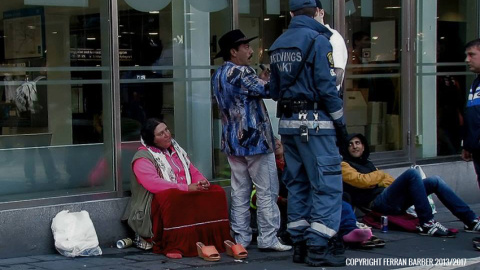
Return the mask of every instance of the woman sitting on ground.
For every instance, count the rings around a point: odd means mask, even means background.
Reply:
[[[217,185],[211,185],[199,171],[190,161],[186,153],[172,137],[167,125],[161,120],[151,118],[146,121],[141,131],[142,145],[133,157],[132,164],[133,172],[131,182],[132,195],[122,220],[128,220],[128,224],[142,241],[153,244],[153,252],[163,254],[170,258],[182,258],[182,256],[197,256],[197,242],[215,246],[219,252],[225,252],[223,240],[231,240],[226,197],[223,188]]]
[[[369,146],[365,137],[361,134],[354,134],[349,136],[349,147],[343,154],[344,160],[342,164],[342,176],[344,183],[344,192],[350,194],[352,206],[368,208],[386,215],[403,215],[410,206],[414,205],[419,219],[418,234],[439,237],[455,237],[454,233],[435,220],[427,196],[434,193],[445,206],[458,218],[465,224],[465,232],[480,232],[480,222],[478,217],[462,199],[458,197],[452,189],[438,176],[427,177],[424,181],[418,171],[414,169],[409,169],[395,179],[384,171],[377,169],[369,159]]]

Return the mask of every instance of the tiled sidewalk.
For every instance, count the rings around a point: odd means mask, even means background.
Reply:
[[[304,264],[294,264],[291,260],[292,252],[271,252],[267,253],[259,252],[255,245],[248,248],[249,256],[247,260],[235,260],[224,253],[221,254],[222,258],[219,262],[207,262],[197,257],[175,260],[169,259],[164,256],[143,251],[136,248],[119,249],[112,247],[102,247],[103,255],[96,257],[89,257],[67,258],[57,254],[0,259],[0,270],[5,269],[95,269],[182,269],[203,268],[226,269],[268,269],[280,270],[287,269],[312,269]],[[480,252],[474,250],[471,243],[471,239],[480,234],[473,234],[462,232],[462,223],[444,209],[439,209],[440,213],[436,214],[437,219],[449,227],[460,229],[458,236],[453,239],[428,237],[406,232],[392,231],[384,234],[375,229],[374,233],[387,241],[386,247],[368,250],[346,250],[346,258],[465,258],[468,263],[463,269],[480,269],[480,264],[475,263],[480,260]],[[373,267],[349,266],[335,269],[398,269],[398,266],[390,266],[382,265]],[[473,209],[480,214],[480,205],[473,205]],[[456,269],[451,267],[446,269]]]

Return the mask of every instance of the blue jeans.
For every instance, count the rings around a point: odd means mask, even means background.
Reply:
[[[396,215],[405,213],[406,209],[412,205],[414,205],[421,225],[433,219],[432,209],[428,201],[427,196],[434,193],[443,204],[458,218],[466,224],[470,224],[477,216],[464,201],[456,195],[454,191],[438,176],[427,177],[426,179],[422,179],[419,173],[414,169],[409,169],[402,174],[374,200],[372,209],[378,212],[389,215]]]
[[[340,237],[340,239],[345,235],[357,228],[357,220],[354,212],[352,206],[348,203],[344,201],[342,201],[342,208],[340,226],[338,233]]]

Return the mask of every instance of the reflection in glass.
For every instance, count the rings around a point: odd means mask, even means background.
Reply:
[[[0,24],[5,26],[0,32],[0,159],[0,183],[3,187],[0,193],[0,201],[23,200],[35,198],[42,198],[113,190],[113,180],[111,176],[111,130],[102,131],[103,121],[111,121],[111,113],[102,116],[102,111],[111,111],[111,107],[105,106],[104,101],[111,99],[109,50],[108,33],[108,2],[99,0],[79,1],[73,6],[62,2],[57,5],[50,3],[45,7],[40,0],[31,5],[21,0],[14,0],[0,3],[0,11],[3,15]],[[108,165],[98,170],[104,177],[95,182],[90,181],[90,175],[96,170],[96,163],[100,160],[106,160]]]
[[[347,128],[350,133],[360,133],[365,134],[371,145],[372,152],[398,150],[402,149],[401,96],[401,86],[400,73],[401,69],[399,52],[401,31],[401,1],[390,1],[352,0],[346,3],[346,38],[349,49],[349,60],[347,66],[344,97],[345,103],[345,115],[347,123]]]
[[[463,118],[462,114],[464,105],[466,101],[466,92],[467,86],[465,80],[465,76],[451,74],[454,72],[460,72],[465,71],[465,66],[463,63],[465,57],[464,50],[464,44],[469,40],[466,40],[467,32],[467,22],[461,20],[461,11],[456,14],[457,20],[452,20],[452,10],[459,10],[460,3],[457,1],[438,1],[437,7],[438,11],[437,28],[436,54],[437,68],[437,72],[443,75],[437,76],[436,84],[437,134],[437,156],[461,154],[461,131],[463,122]]]
[[[416,70],[417,92],[418,106],[417,129],[417,151],[418,157],[423,158],[441,156],[458,156],[461,151],[461,140],[463,125],[463,111],[466,100],[466,94],[470,86],[472,74],[466,68],[464,46],[467,42],[478,37],[478,1],[442,0],[437,1],[417,1],[417,34],[416,47],[417,57]]]
[[[121,160],[122,168],[121,180],[125,189],[129,189],[130,165],[131,159],[139,143],[139,129],[145,120],[151,117],[162,118],[169,126],[176,140],[185,147],[192,161],[207,178],[213,178],[218,168],[214,162],[219,155],[215,150],[212,135],[215,131],[215,120],[212,116],[210,78],[214,56],[217,49],[217,37],[230,30],[232,17],[230,1],[205,0],[185,1],[172,1],[162,9],[154,12],[143,12],[133,8],[122,0],[118,0],[119,12],[118,38],[120,50],[120,84],[122,148]]]

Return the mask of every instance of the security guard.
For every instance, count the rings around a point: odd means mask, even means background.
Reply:
[[[337,143],[345,145],[347,134],[343,114],[343,102],[339,97],[336,88],[336,77],[332,57],[332,48],[328,39],[332,33],[324,26],[313,19],[317,12],[315,0],[289,0],[292,18],[289,27],[272,45],[269,52],[271,73],[270,89],[271,97],[277,101],[277,117],[280,117],[279,128],[285,152],[286,170],[283,180],[288,190],[288,230],[295,245],[293,261],[299,263],[305,262],[312,266],[345,266],[345,257],[332,254],[333,245],[330,239],[335,236],[339,228],[342,202],[342,191],[341,160]]]

